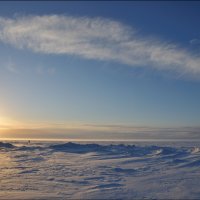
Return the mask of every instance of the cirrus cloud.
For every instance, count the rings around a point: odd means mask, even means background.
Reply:
[[[14,46],[20,49],[28,49],[38,53],[52,54],[75,55],[87,59],[93,59],[105,61],[114,61],[134,67],[151,67],[158,70],[173,71],[180,75],[193,76],[200,76],[200,60],[198,56],[194,55],[187,50],[179,47],[175,44],[168,43],[160,40],[147,38],[138,34],[134,28],[114,20],[103,18],[76,17],[60,15],[44,15],[42,16],[28,16],[12,18],[8,18],[0,17],[0,41]]]

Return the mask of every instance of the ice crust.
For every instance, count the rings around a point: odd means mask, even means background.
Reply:
[[[71,142],[65,143],[54,143],[30,142],[32,144],[0,142],[0,154],[1,158],[0,173],[0,199],[135,199],[141,199],[145,198],[150,199],[200,199],[200,144],[190,145],[189,146],[169,144],[130,144],[86,143],[75,143]]]

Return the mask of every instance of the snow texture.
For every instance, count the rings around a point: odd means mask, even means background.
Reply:
[[[1,160],[0,171],[0,199],[144,199],[200,199],[200,143],[179,142],[173,143],[162,142],[152,143],[148,142],[116,143],[108,143],[104,142],[88,143],[84,142],[74,143],[70,142],[66,143],[46,142],[32,142],[28,144],[22,141],[8,143],[0,142],[0,156]]]

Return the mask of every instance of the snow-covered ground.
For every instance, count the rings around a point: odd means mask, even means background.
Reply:
[[[31,142],[31,144],[20,142],[8,142],[10,143],[0,142],[0,158],[1,162],[0,169],[0,199],[135,199],[139,199],[143,198],[152,199],[200,199],[200,142],[193,143],[189,142],[176,142],[172,143],[162,142],[153,143],[143,142],[121,143],[112,144],[100,142],[87,142],[66,143],[52,142]]]

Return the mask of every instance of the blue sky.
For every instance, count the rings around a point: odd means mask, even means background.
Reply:
[[[174,128],[181,127],[181,132],[193,132],[199,126],[200,116],[199,104],[200,100],[200,61],[199,57],[200,45],[200,29],[198,25],[200,6],[199,2],[105,2],[47,2],[0,2],[0,116],[2,137],[10,137],[20,132],[25,132],[23,137],[31,137],[38,134],[43,130],[46,137],[55,137],[58,132],[64,137],[70,132],[75,134],[90,133],[88,137],[93,137],[107,134],[117,132],[121,134],[128,133],[145,132],[144,127],[158,128]],[[191,131],[184,131],[184,127],[190,127]]]

